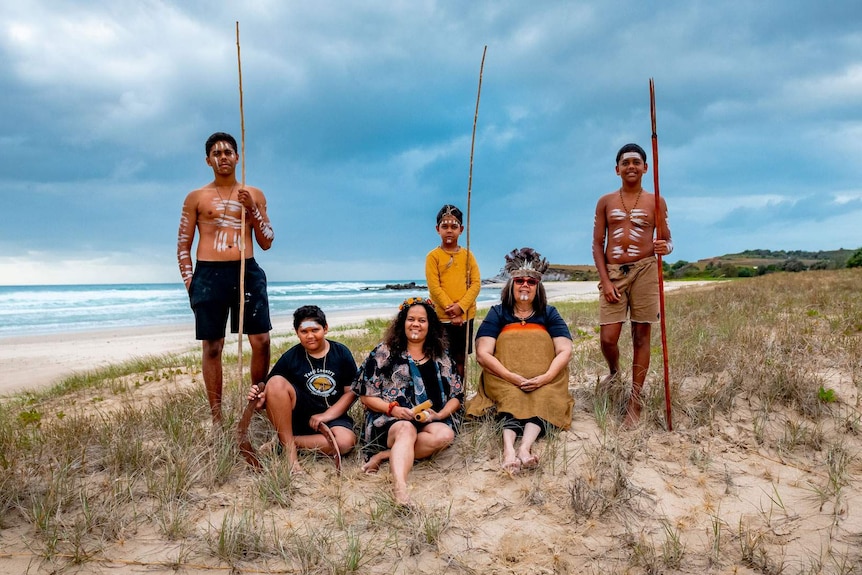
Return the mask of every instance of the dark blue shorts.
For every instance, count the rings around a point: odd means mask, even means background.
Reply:
[[[309,420],[314,413],[308,413],[298,409],[294,409],[292,423],[292,431],[294,436],[313,435],[320,432],[312,429],[309,425]],[[327,423],[327,426],[331,429],[335,427],[344,427],[354,432],[354,422],[352,418],[346,414]]]
[[[217,340],[225,337],[226,324],[229,314],[231,321],[231,333],[237,333],[239,321],[239,281],[240,261],[217,262],[197,261],[189,289],[190,305],[195,314],[196,340]],[[245,300],[243,330],[244,334],[259,334],[269,332],[272,328],[270,320],[266,275],[253,258],[248,258],[245,265]]]

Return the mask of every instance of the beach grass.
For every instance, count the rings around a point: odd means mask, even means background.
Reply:
[[[284,458],[265,454],[261,473],[252,472],[238,454],[233,431],[247,391],[232,369],[225,372],[225,430],[212,430],[197,354],[141,358],[67,379],[51,389],[4,398],[0,404],[0,572],[107,572],[131,566],[153,573],[220,571],[294,573],[756,573],[858,573],[862,564],[862,458],[862,273],[856,269],[766,276],[671,292],[665,297],[674,431],[667,431],[659,328],[654,327],[652,363],[644,392],[644,417],[633,431],[619,428],[629,375],[603,390],[598,384],[607,372],[599,347],[596,303],[554,303],[571,328],[575,347],[569,387],[576,403],[571,430],[553,432],[539,443],[540,468],[512,477],[500,471],[500,426],[492,417],[465,423],[454,445],[429,461],[418,462],[411,476],[413,508],[406,510],[392,500],[387,466],[374,476],[362,475],[357,451],[346,456],[341,477],[326,457],[303,454],[304,477],[292,474]],[[331,331],[329,336],[349,346],[359,362],[381,339],[386,320]],[[260,415],[251,428],[258,445],[273,435],[268,422]],[[630,339],[625,331],[621,341],[623,365],[630,365]],[[475,390],[480,370],[471,359],[467,390]],[[274,359],[296,341],[283,337],[272,350]]]

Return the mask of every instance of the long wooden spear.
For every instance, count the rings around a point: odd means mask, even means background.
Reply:
[[[649,84],[652,137],[653,167],[656,231],[657,239],[668,239],[662,237],[665,226],[665,214],[661,207],[659,184],[659,165],[654,81],[650,77]],[[671,408],[671,395],[669,377],[669,369],[666,327],[662,256],[657,254],[660,314],[661,337],[663,356],[664,382],[667,426],[669,431],[673,430]]]
[[[243,205],[241,212],[241,225],[239,242],[240,252],[239,302],[238,335],[238,379],[242,387],[243,375],[243,340],[245,297],[245,237],[246,211]],[[239,106],[241,126],[241,189],[245,189],[246,175],[245,146],[245,135],[242,78],[240,46],[240,37],[239,22],[236,21],[236,39],[239,85]]]
[[[241,391],[243,387],[243,341],[245,298],[245,239],[246,209],[242,207],[240,238],[239,241],[240,253],[239,304],[238,332],[238,378]],[[249,464],[255,469],[261,469],[261,464],[252,445],[248,436],[248,430],[256,409],[256,398],[247,403],[239,422],[237,429],[237,438],[240,452]],[[245,149],[245,135],[243,97],[240,44],[239,21],[236,21],[236,38],[239,84],[239,104],[241,128],[241,188],[244,189],[246,176]]]
[[[477,123],[480,101],[485,58],[487,50],[487,45],[485,45],[483,51],[480,69],[476,104],[472,132],[467,197],[466,226],[466,288],[469,290],[471,284],[470,245],[470,234],[472,182],[474,152]],[[469,328],[469,310],[464,310],[468,317],[466,329],[465,362],[465,381],[467,374],[466,370],[468,363],[471,336]]]

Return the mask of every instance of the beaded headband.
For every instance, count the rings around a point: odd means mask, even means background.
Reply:
[[[444,211],[442,215],[444,216],[442,217],[450,216],[454,218],[460,222],[460,218],[456,215],[455,209],[456,211],[458,209],[454,206],[448,205]]]
[[[460,211],[455,205],[448,204],[443,207],[438,215],[438,223],[442,221],[446,217],[450,217],[456,220],[459,225],[463,225],[462,221],[462,217],[458,215]]]

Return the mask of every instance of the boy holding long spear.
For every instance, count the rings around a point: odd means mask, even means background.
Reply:
[[[230,312],[232,333],[238,331],[239,322],[241,241],[245,246],[245,298],[243,330],[248,335],[252,353],[250,372],[252,382],[263,382],[269,369],[271,327],[265,273],[254,260],[252,236],[261,249],[269,250],[275,236],[266,209],[266,199],[262,191],[250,186],[241,186],[235,177],[239,157],[236,140],[229,134],[218,132],[208,138],[206,145],[206,162],[213,172],[213,181],[187,195],[183,205],[178,232],[177,257],[181,276],[190,296],[190,303],[195,315],[196,339],[202,340],[202,365],[203,377],[214,425],[222,422],[221,404],[223,381],[222,355],[227,320]],[[194,268],[190,251],[197,231],[199,235]],[[246,227],[242,230],[243,210],[245,214]]]
[[[642,408],[640,396],[650,362],[651,323],[660,321],[660,311],[657,261],[655,255],[667,255],[674,249],[667,221],[667,207],[664,199],[660,197],[660,208],[664,213],[661,229],[656,229],[656,204],[653,194],[644,190],[640,182],[648,169],[645,150],[636,144],[626,144],[617,153],[615,170],[622,180],[620,188],[601,197],[597,202],[594,224],[592,252],[600,279],[600,335],[602,352],[610,371],[600,385],[605,386],[618,379],[620,354],[618,344],[623,324],[630,319],[633,348],[632,387],[623,425],[630,428],[638,422]]]

